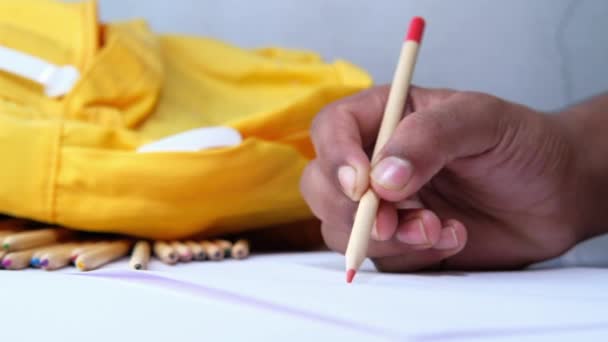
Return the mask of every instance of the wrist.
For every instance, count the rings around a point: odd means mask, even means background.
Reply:
[[[571,169],[569,171],[571,179],[568,195],[571,199],[575,215],[574,223],[581,240],[608,232],[608,139],[605,132],[608,128],[608,120],[604,120],[587,107],[587,103],[567,109],[554,116],[567,140],[573,152]]]

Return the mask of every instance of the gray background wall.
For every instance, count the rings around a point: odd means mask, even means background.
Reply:
[[[551,110],[608,89],[608,1],[602,0],[461,0],[457,1],[441,0],[414,1],[410,0],[261,0],[257,1],[237,0],[99,0],[103,20],[117,20],[138,17],[146,18],[156,31],[212,36],[243,47],[257,47],[271,45],[316,50],[327,59],[345,58],[367,69],[379,84],[390,81],[402,37],[411,16],[423,15],[429,23],[414,81],[420,85],[484,91],[540,109]]]

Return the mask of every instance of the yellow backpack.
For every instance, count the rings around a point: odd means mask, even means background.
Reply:
[[[212,39],[180,36],[156,35],[142,21],[102,24],[98,22],[95,2],[67,3],[44,0],[0,0],[0,45],[35,56],[59,65],[74,65],[81,75],[71,92],[60,98],[48,98],[39,85],[0,70],[0,212],[87,231],[121,233],[142,237],[164,239],[179,238],[202,232],[211,234],[232,233],[309,218],[310,214],[298,191],[298,182],[303,167],[313,156],[308,130],[312,117],[327,103],[370,86],[370,76],[344,60],[325,65],[315,53],[276,48],[243,50]],[[143,144],[190,129],[209,126],[229,126],[239,131],[244,141],[236,146],[190,152],[137,153],[136,149]]]

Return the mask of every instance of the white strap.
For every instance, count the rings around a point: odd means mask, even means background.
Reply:
[[[45,94],[50,97],[58,97],[69,93],[79,78],[79,71],[72,65],[58,66],[41,59],[6,47],[0,46],[0,70],[14,74],[30,80],[40,84],[44,87]]]
[[[172,135],[159,140],[139,147],[136,151],[141,153],[152,152],[193,152],[213,148],[234,146],[240,144],[242,140],[240,133],[233,128],[217,126],[218,127],[211,127],[199,128]]]

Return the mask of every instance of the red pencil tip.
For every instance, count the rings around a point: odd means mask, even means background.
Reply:
[[[348,269],[346,275],[346,279],[347,283],[352,283],[353,278],[355,277],[356,271],[357,270],[352,269]]]

